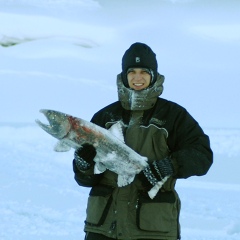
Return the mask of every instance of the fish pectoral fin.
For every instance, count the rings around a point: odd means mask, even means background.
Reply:
[[[105,170],[106,172],[106,167],[100,162],[96,162],[94,168],[94,174],[100,174],[104,172]]]
[[[62,141],[57,142],[57,143],[54,148],[55,151],[58,152],[66,152],[70,150],[72,148],[62,140]]]
[[[135,177],[135,175],[130,175],[126,176],[122,175],[118,175],[118,186],[121,187],[125,186],[131,183],[131,181],[132,183]]]

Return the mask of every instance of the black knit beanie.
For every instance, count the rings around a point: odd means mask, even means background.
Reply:
[[[125,86],[129,88],[127,77],[127,70],[130,68],[146,68],[153,72],[153,78],[151,79],[151,83],[150,85],[154,84],[157,78],[157,70],[158,66],[156,58],[156,55],[149,46],[143,43],[135,42],[137,43],[132,44],[129,49],[125,52],[122,58],[122,80]]]

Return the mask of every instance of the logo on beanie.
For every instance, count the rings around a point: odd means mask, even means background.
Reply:
[[[140,57],[136,57],[135,59],[136,63],[139,63],[140,61]]]

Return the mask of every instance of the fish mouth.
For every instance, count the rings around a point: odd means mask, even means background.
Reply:
[[[68,121],[66,121],[67,115],[53,110],[41,109],[40,112],[41,114],[42,112],[47,119],[49,123],[50,124],[45,124],[41,122],[41,121],[37,119],[36,122],[42,129],[54,137],[58,139],[61,139],[65,137],[69,131],[70,129],[70,125]]]

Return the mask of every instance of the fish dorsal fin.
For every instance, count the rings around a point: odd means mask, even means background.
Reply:
[[[115,123],[108,129],[112,135],[113,134],[116,137],[123,142],[124,142],[123,127],[123,123],[120,121],[119,121]]]

